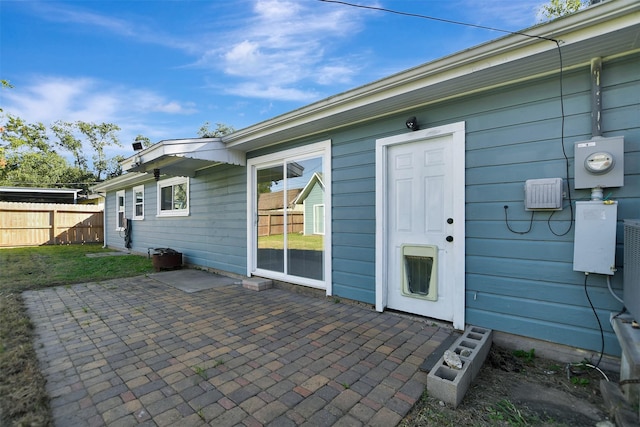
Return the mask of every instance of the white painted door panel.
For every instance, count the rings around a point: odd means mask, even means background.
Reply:
[[[394,309],[448,321],[453,320],[454,307],[453,302],[454,287],[451,260],[455,241],[447,241],[447,237],[453,240],[454,222],[453,202],[454,194],[452,171],[452,135],[446,135],[435,138],[426,139],[389,146],[387,150],[387,228],[387,307]],[[409,285],[406,278],[412,275],[408,272],[414,272],[413,276],[418,276],[422,286]],[[411,252],[418,253],[431,251],[436,256],[408,257]],[[409,266],[413,262],[426,267],[419,274]],[[432,283],[428,282],[425,271],[431,271]],[[432,261],[433,265],[430,269],[426,268]],[[431,296],[425,295],[429,289]]]

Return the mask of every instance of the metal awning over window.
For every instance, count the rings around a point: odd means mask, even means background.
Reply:
[[[244,166],[246,164],[245,153],[239,150],[228,149],[219,138],[196,138],[192,139],[169,140],[161,141],[146,149],[139,151],[134,155],[122,162],[122,169],[127,172],[153,173],[158,169],[160,174],[172,176],[195,176],[196,171],[219,164],[228,164]]]

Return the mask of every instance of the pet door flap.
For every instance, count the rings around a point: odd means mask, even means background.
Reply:
[[[425,245],[401,245],[402,257],[402,293],[406,296],[425,299],[433,301],[437,300],[437,255],[438,251],[437,246]]]

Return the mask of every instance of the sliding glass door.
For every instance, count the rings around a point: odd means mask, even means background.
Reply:
[[[298,153],[294,151],[281,153],[281,157],[272,155],[250,161],[250,197],[252,225],[250,229],[252,236],[250,240],[253,244],[250,269],[250,273],[323,288],[327,279],[327,212],[329,201],[326,182],[327,154],[323,151],[312,153]]]

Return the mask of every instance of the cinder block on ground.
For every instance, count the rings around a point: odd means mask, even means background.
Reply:
[[[259,291],[269,289],[273,287],[273,281],[269,279],[260,278],[256,277],[251,278],[243,279],[242,283],[243,287],[250,290]]]
[[[490,350],[492,342],[492,330],[469,325],[462,336],[455,341],[452,347],[452,351],[456,352],[459,356],[471,359],[472,380],[476,378]]]
[[[443,355],[429,373],[427,379],[427,390],[430,396],[440,399],[456,408],[462,400],[472,381],[478,374],[489,352],[492,341],[492,330],[473,326],[469,326],[465,331],[452,345],[450,349],[458,355],[463,363],[463,369],[454,369],[447,366]]]
[[[461,369],[455,369],[448,367],[444,360],[443,356],[429,373],[427,379],[427,390],[430,396],[437,398],[451,405],[455,408],[459,405],[470,385],[472,379],[469,361],[461,358],[463,365]]]

